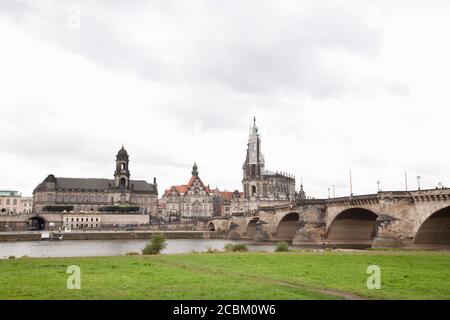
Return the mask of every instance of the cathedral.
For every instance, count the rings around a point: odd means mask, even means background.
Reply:
[[[253,126],[250,130],[249,138],[245,162],[243,165],[243,180],[242,180],[245,198],[249,199],[254,198],[263,200],[266,199],[274,199],[287,200],[295,198],[295,176],[286,173],[274,172],[265,169],[264,157],[261,151],[261,141],[257,126],[256,125],[256,119],[254,118]]]
[[[231,209],[233,213],[240,213],[252,210],[256,210],[259,206],[271,205],[288,202],[298,198],[305,199],[305,195],[302,184],[299,194],[295,191],[295,176],[282,172],[266,170],[265,165],[264,157],[261,150],[261,140],[255,118],[253,118],[253,125],[250,129],[249,138],[247,146],[246,158],[242,168],[243,170],[243,176],[242,183],[244,191],[242,195],[236,192],[231,205]]]
[[[97,211],[111,211],[128,209],[129,213],[137,213],[155,215],[157,214],[157,199],[158,195],[156,177],[152,184],[144,180],[131,180],[129,166],[129,155],[122,145],[116,157],[115,170],[113,179],[83,178],[72,178],[56,177],[52,174],[48,175],[43,182],[38,185],[33,192],[34,204],[33,212],[37,213],[50,212],[57,212],[63,210],[75,213]]]

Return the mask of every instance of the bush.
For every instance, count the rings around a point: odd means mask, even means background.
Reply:
[[[146,245],[142,251],[144,255],[154,254],[158,254],[163,250],[165,249],[167,245],[165,236],[162,234],[154,234],[151,239]]]
[[[224,246],[224,250],[228,252],[247,252],[248,250],[247,244],[241,243],[236,244],[228,243]]]
[[[70,212],[74,210],[74,206],[70,205],[68,205],[64,206],[64,205],[59,206],[55,205],[48,205],[50,206],[46,206],[41,210],[48,212],[61,212],[65,211]]]
[[[219,251],[217,249],[213,249],[213,248],[209,246],[207,249],[207,253],[216,253]]]
[[[8,259],[15,259],[15,256],[9,256]]]
[[[132,252],[127,252],[126,254],[127,256],[140,255],[138,254],[140,253],[136,252],[130,251]]]
[[[113,212],[118,213],[116,212],[123,213],[135,213],[140,211],[140,207],[134,206],[103,206],[98,209],[98,211],[103,212]]]
[[[233,244],[231,243],[227,243],[226,245],[225,243],[224,249],[227,253],[228,252],[232,251],[233,247]]]
[[[276,246],[275,252],[288,252],[289,250],[289,244],[287,242],[283,241],[279,242],[278,242]]]

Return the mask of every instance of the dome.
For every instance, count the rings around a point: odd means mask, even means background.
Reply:
[[[44,181],[45,182],[51,182],[56,183],[56,178],[53,174],[49,174],[51,175],[48,175]]]
[[[116,157],[116,160],[128,160],[129,158],[127,151],[125,150],[123,146],[122,147],[119,151]]]

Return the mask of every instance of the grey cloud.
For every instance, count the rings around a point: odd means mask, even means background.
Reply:
[[[344,69],[338,65],[330,65],[324,51],[329,50],[340,50],[346,54],[355,54],[371,57],[377,56],[381,41],[381,36],[378,31],[369,29],[364,20],[330,1],[296,2],[283,1],[275,6],[272,1],[245,2],[238,6],[227,4],[222,1],[195,1],[186,6],[183,1],[153,2],[133,1],[126,6],[117,2],[99,4],[85,1],[74,2],[81,10],[81,28],[77,30],[66,29],[67,8],[72,2],[51,2],[39,7],[31,2],[20,2],[20,6],[8,1],[10,6],[3,5],[3,12],[10,12],[13,16],[33,14],[33,19],[22,19],[20,24],[34,30],[49,40],[57,42],[68,50],[85,56],[99,64],[120,72],[131,72],[149,80],[192,85],[198,82],[198,91],[205,82],[213,82],[238,92],[257,94],[287,90],[317,97],[334,97],[351,90],[359,84],[352,83]],[[137,38],[132,29],[141,29],[141,37]]]

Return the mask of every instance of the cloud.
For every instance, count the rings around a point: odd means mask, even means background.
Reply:
[[[260,94],[287,90],[317,97],[331,97],[350,91],[356,87],[361,79],[350,80],[343,59],[332,62],[327,52],[338,51],[340,55],[359,55],[370,59],[377,56],[382,41],[380,32],[369,27],[364,19],[340,5],[326,1],[302,1],[298,2],[282,1],[275,6],[272,1],[259,1],[257,7],[253,1],[244,1],[238,6],[226,4],[220,1],[193,1],[188,4],[183,1],[157,2],[132,1],[130,6],[125,6],[119,2],[88,2],[48,1],[39,6],[31,1],[3,5],[3,12],[15,17],[18,24],[47,41],[51,41],[74,53],[81,54],[95,62],[117,72],[135,74],[147,80],[176,84],[196,84],[200,88],[212,82],[238,92]],[[73,14],[69,9],[75,6],[79,19],[79,28],[71,28],[67,26]]]
[[[0,53],[0,87],[5,88],[0,96],[2,127],[0,158],[7,164],[0,168],[1,185],[30,190],[50,172],[66,176],[108,177],[112,175],[115,153],[123,142],[131,155],[133,177],[150,180],[156,175],[161,188],[188,180],[193,160],[200,164],[202,177],[207,183],[232,190],[241,187],[241,168],[245,155],[248,124],[255,114],[260,127],[268,169],[286,171],[302,177],[308,194],[326,196],[327,185],[335,184],[339,191],[346,192],[348,169],[355,170],[355,187],[358,192],[372,192],[376,186],[373,182],[381,179],[384,188],[401,188],[403,171],[428,176],[423,182],[439,180],[438,170],[446,174],[445,160],[449,155],[441,143],[446,134],[446,112],[450,66],[447,59],[450,49],[443,40],[449,23],[441,7],[434,5],[382,2],[373,7],[371,1],[276,1],[207,1],[12,1],[0,1],[0,35],[5,44]],[[201,124],[201,132],[196,136],[195,125]]]

